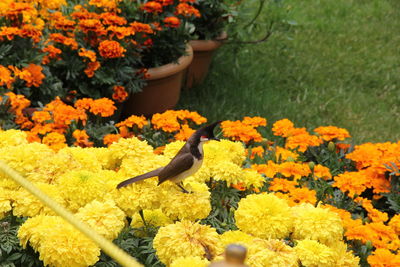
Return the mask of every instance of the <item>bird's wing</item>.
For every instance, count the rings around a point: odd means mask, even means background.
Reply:
[[[185,153],[181,154],[177,153],[179,154],[173,158],[169,164],[164,167],[161,171],[158,176],[159,178],[159,184],[163,183],[163,182],[180,174],[187,170],[188,170],[193,166],[194,160],[193,156],[189,153]]]
[[[117,189],[121,188],[122,187],[126,186],[132,183],[143,180],[149,178],[153,177],[158,176],[160,172],[164,167],[160,167],[160,168],[154,170],[138,176],[128,179],[122,182],[117,185]]]

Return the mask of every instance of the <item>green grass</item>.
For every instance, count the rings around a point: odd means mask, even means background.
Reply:
[[[211,120],[220,119],[240,119],[244,116],[258,115],[267,118],[270,125],[277,120],[287,118],[293,121],[297,127],[307,127],[310,131],[319,126],[333,125],[348,129],[356,143],[394,141],[400,140],[400,12],[400,0],[289,0],[285,2],[290,8],[289,19],[298,23],[288,30],[275,32],[267,42],[256,45],[247,45],[235,54],[231,45],[225,45],[217,52],[209,75],[204,84],[183,93],[178,107],[197,111]]]

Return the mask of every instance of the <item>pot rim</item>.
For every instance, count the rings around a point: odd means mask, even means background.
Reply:
[[[190,45],[193,49],[193,51],[209,51],[214,50],[220,47],[227,38],[227,34],[224,30],[216,39],[210,40],[191,40],[189,43]]]
[[[145,80],[155,80],[164,78],[168,76],[171,76],[185,69],[189,66],[192,61],[193,57],[193,51],[192,47],[188,44],[186,46],[186,55],[184,55],[179,58],[178,57],[177,63],[169,63],[158,67],[150,68],[149,68],[147,72],[150,76]]]

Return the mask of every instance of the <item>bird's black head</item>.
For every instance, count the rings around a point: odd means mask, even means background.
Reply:
[[[193,142],[202,142],[210,140],[215,140],[219,141],[220,140],[216,137],[215,136],[213,131],[214,129],[221,121],[218,121],[203,127],[199,129],[189,138],[193,140]]]

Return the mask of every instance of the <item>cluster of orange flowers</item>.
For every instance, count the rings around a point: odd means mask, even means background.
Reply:
[[[71,131],[71,125],[74,124],[74,127],[85,126],[90,114],[101,117],[109,117],[113,115],[116,109],[113,101],[107,98],[95,99],[85,98],[77,100],[73,106],[65,104],[60,98],[57,98],[46,105],[41,109],[29,108],[31,102],[23,96],[10,92],[6,94],[9,98],[9,102],[11,109],[15,116],[15,123],[19,125],[22,129],[27,130],[27,139],[31,142],[40,142],[48,145],[54,149],[58,150],[63,147],[67,146],[66,134]],[[71,133],[75,141],[74,146],[88,147],[93,146],[93,142],[89,141],[90,138],[85,130],[76,129]]]
[[[25,67],[20,69],[11,65],[7,67],[0,65],[0,86],[5,86],[9,89],[11,89],[14,82],[18,79],[25,81],[25,86],[30,87],[39,87],[42,83],[45,76],[42,71],[44,69],[40,66],[32,63]]]
[[[256,142],[262,142],[262,135],[258,132],[256,128],[262,126],[268,125],[266,119],[259,117],[245,117],[241,122],[240,120],[234,121],[229,121],[229,120],[221,122],[221,126],[224,136],[229,138],[235,141],[241,141],[245,143]]]

